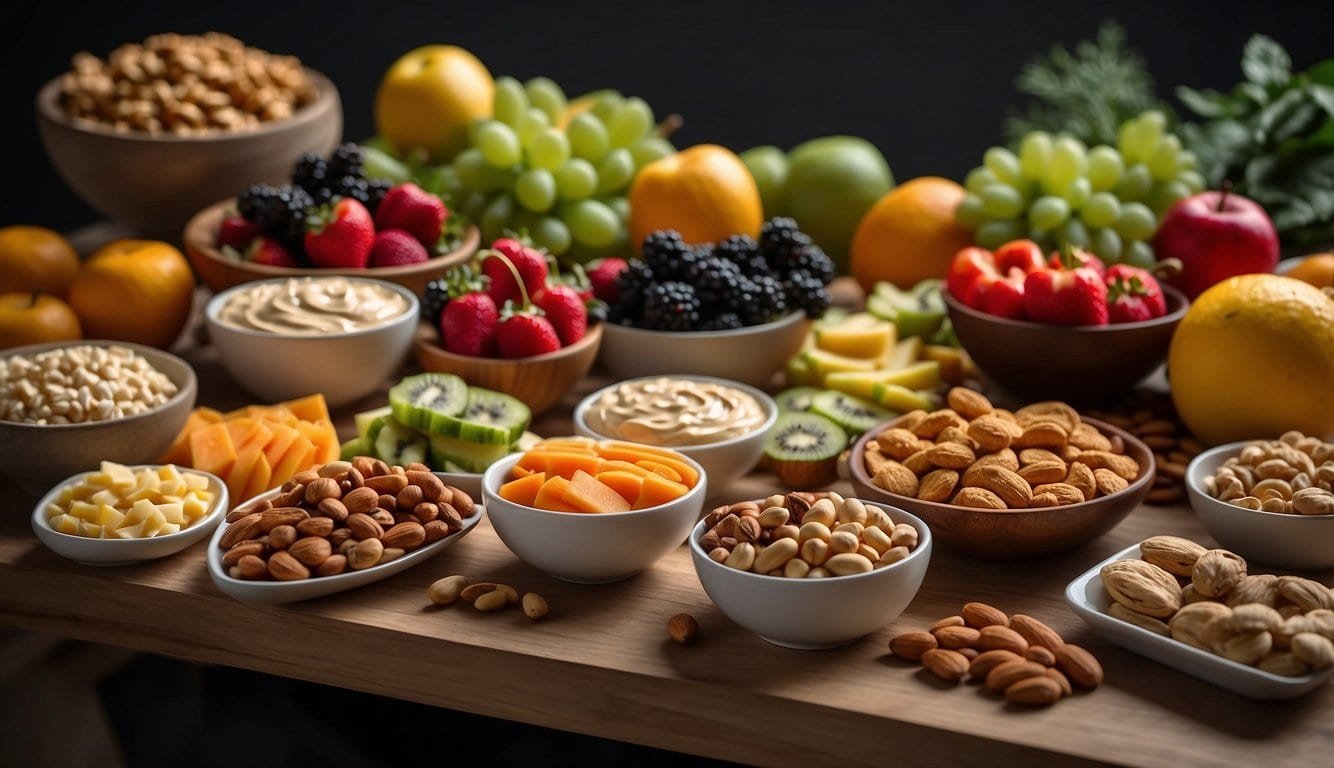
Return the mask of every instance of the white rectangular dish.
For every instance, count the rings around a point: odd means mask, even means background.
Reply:
[[[1264,700],[1291,699],[1305,694],[1325,684],[1334,674],[1334,667],[1298,677],[1284,677],[1226,659],[1123,621],[1105,613],[1112,600],[1102,585],[1099,572],[1107,564],[1118,560],[1139,559],[1139,545],[1135,544],[1107,558],[1076,578],[1067,586],[1065,594],[1068,604],[1087,624],[1115,644],[1245,697]]]

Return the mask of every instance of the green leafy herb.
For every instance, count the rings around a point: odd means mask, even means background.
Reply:
[[[1245,79],[1229,93],[1180,87],[1176,92],[1184,106],[1204,121],[1182,127],[1186,144],[1199,158],[1201,171],[1212,187],[1230,179],[1237,191],[1255,200],[1268,211],[1284,243],[1299,245],[1334,241],[1334,59],[1323,60],[1304,73],[1293,74],[1291,58],[1280,44],[1258,33],[1246,43],[1240,66]]]
[[[1059,46],[1026,64],[1015,83],[1016,89],[1031,100],[1023,111],[1013,109],[1005,123],[1005,136],[1010,143],[1017,144],[1025,134],[1035,130],[1069,133],[1089,145],[1102,144],[1115,145],[1118,130],[1122,123],[1151,108],[1171,113],[1157,98],[1153,81],[1141,56],[1125,46],[1125,32],[1115,21],[1105,21],[1094,40],[1077,43],[1073,52]]]

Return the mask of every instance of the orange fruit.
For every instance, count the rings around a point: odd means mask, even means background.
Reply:
[[[195,284],[188,262],[177,249],[164,242],[127,239],[112,241],[91,255],[75,278],[69,293],[69,302],[80,317],[86,338],[128,341],[166,349],[178,338],[190,315]]]
[[[79,319],[71,307],[63,301],[53,296],[36,293],[13,293],[0,294],[0,349],[25,345],[78,339],[82,337]]]
[[[0,228],[0,293],[15,292],[40,292],[64,297],[79,267],[79,257],[72,245],[58,233],[42,227],[17,225]]]
[[[911,288],[923,279],[944,277],[955,254],[962,248],[972,244],[972,234],[955,223],[954,212],[965,194],[964,188],[948,179],[928,176],[910,180],[887,193],[863,217],[853,238],[850,263],[852,275],[867,293],[871,292],[876,282],[886,281],[904,289]]]
[[[395,61],[386,72],[376,92],[374,111],[377,132],[404,155],[418,149],[426,149],[435,161],[448,161],[467,145],[467,128],[474,120],[492,117],[494,82],[488,70],[472,53],[460,47],[447,45],[429,45],[412,50]]]
[[[1334,287],[1334,253],[1320,253],[1308,256],[1287,272],[1286,276],[1306,282],[1319,288]]]
[[[1273,439],[1293,429],[1328,440],[1334,433],[1334,298],[1303,281],[1263,273],[1236,276],[1210,287],[1194,301],[1176,330],[1169,351],[1168,372],[1173,400],[1184,423],[1200,438],[1212,444],[1259,438]]]
[[[758,188],[748,169],[738,156],[722,146],[704,144],[694,146],[646,165],[634,178],[628,196],[630,204],[629,232],[634,249],[638,250],[645,237],[658,229],[675,229],[687,243],[719,242],[734,234],[758,236],[763,219],[762,204]]]

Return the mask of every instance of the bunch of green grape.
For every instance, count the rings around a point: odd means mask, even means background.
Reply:
[[[476,121],[469,129],[469,147],[460,152],[451,163],[459,189],[453,196],[463,213],[479,225],[484,243],[510,232],[525,232],[537,244],[566,261],[583,262],[611,254],[624,255],[627,251],[629,206],[625,192],[639,168],[676,151],[670,143],[657,135],[653,113],[646,101],[607,90],[589,96],[587,109],[569,110],[564,92],[550,79],[539,77],[522,84],[509,76],[495,81],[493,119]]]
[[[1166,117],[1159,111],[1147,111],[1121,125],[1116,148],[1100,144],[1088,150],[1080,140],[1039,131],[1024,136],[1018,154],[1000,146],[987,149],[982,166],[970,171],[964,184],[968,192],[956,211],[956,221],[973,232],[976,244],[993,249],[1008,241],[1028,237],[1049,250],[1070,246],[1089,249],[1106,263],[1122,262],[1147,267],[1155,260],[1150,243],[1165,212],[1178,201],[1203,189],[1204,182],[1193,153],[1182,149],[1180,138],[1166,131]]]

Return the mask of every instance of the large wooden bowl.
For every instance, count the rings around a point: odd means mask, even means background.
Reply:
[[[70,188],[90,206],[108,218],[129,225],[142,235],[176,238],[186,221],[203,207],[258,182],[282,183],[289,178],[294,163],[306,152],[329,153],[342,137],[342,108],[337,89],[326,77],[310,69],[306,72],[318,91],[318,98],[285,120],[271,122],[252,130],[179,137],[171,134],[119,133],[109,127],[69,118],[59,104],[60,77],[47,82],[38,92],[35,111],[40,138],[55,169]]]
[[[1126,454],[1136,459],[1142,468],[1139,476],[1120,492],[1080,503],[1055,507],[1009,510],[983,510],[921,500],[888,492],[873,483],[863,460],[866,445],[884,430],[898,425],[903,416],[866,432],[854,445],[849,458],[849,473],[858,498],[875,501],[909,511],[926,521],[940,541],[966,554],[985,559],[1016,559],[1053,554],[1073,549],[1102,535],[1114,527],[1141,502],[1151,487],[1154,473],[1153,454],[1146,445],[1130,434],[1107,423],[1087,418],[1083,419],[1108,437],[1116,435],[1124,441]]]
[[[424,323],[419,327],[414,349],[417,360],[424,370],[455,374],[469,384],[510,394],[527,404],[534,414],[539,414],[558,404],[573,387],[588,374],[597,356],[602,339],[603,324],[591,325],[583,339],[555,352],[528,358],[506,359],[465,356],[448,352],[439,345],[437,330]]]
[[[468,260],[477,250],[480,237],[476,226],[469,229],[462,244],[453,251],[419,264],[361,269],[293,268],[272,266],[230,259],[217,247],[216,242],[222,220],[235,208],[234,198],[210,206],[198,212],[185,227],[183,238],[186,254],[199,277],[215,293],[242,283],[278,277],[297,277],[331,275],[346,275],[386,280],[404,286],[421,297],[428,282],[444,274],[447,270]]]

